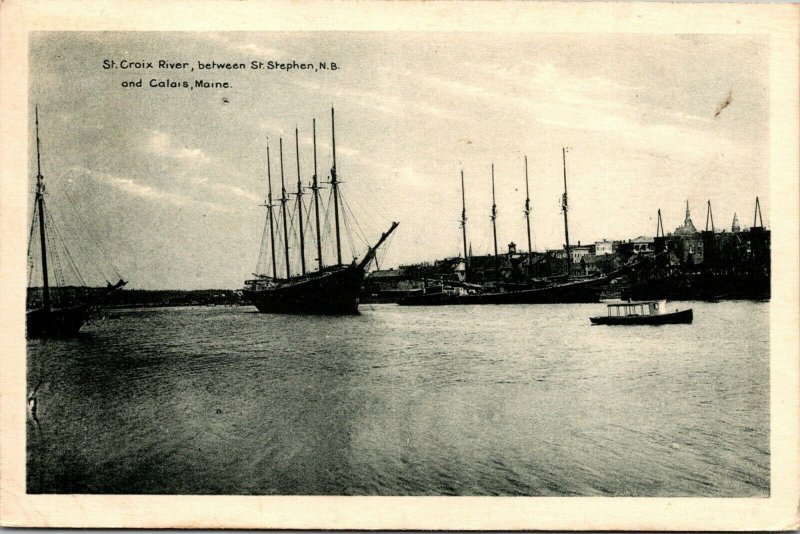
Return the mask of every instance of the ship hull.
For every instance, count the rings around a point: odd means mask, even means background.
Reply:
[[[58,307],[48,310],[44,308],[36,308],[28,310],[26,314],[27,338],[60,338],[76,336],[84,324],[93,317],[108,296],[125,286],[127,282],[120,280],[115,284],[101,289],[102,294],[86,295],[82,298],[66,300],[72,305]]]
[[[676,324],[687,324],[692,323],[693,317],[693,313],[692,309],[682,311],[657,315],[627,316],[603,316],[589,318],[593,324],[608,325],[653,325]]]
[[[728,275],[667,277],[634,284],[623,294],[623,298],[630,298],[636,300],[666,299],[671,300],[707,300],[730,299],[769,300],[771,295],[770,288],[770,278],[766,276]]]
[[[599,302],[603,284],[605,280],[601,279],[567,283],[545,288],[491,293],[482,293],[462,295],[449,295],[440,293],[428,295],[409,296],[398,303],[406,306],[417,305],[425,306],[429,305],[482,304],[543,304],[566,303],[594,303]]]
[[[59,338],[76,336],[89,318],[93,307],[89,305],[78,305],[70,307],[48,310],[42,308],[28,311],[26,315],[27,338]]]
[[[444,292],[437,292],[435,293],[430,293],[414,295],[409,295],[399,300],[397,304],[405,306],[430,306],[449,305],[464,304],[461,300],[461,296]]]
[[[497,293],[470,295],[461,297],[465,304],[546,304],[569,303],[594,303],[599,302],[602,289],[597,280],[572,282],[545,288]]]
[[[340,315],[358,315],[358,304],[365,273],[363,268],[352,265],[334,270],[328,270],[279,282],[274,288],[262,289],[244,289],[244,296],[262,313]]]

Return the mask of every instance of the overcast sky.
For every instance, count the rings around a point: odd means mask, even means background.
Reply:
[[[30,104],[39,104],[43,165],[51,205],[72,198],[108,256],[134,288],[237,288],[256,269],[265,217],[266,147],[270,143],[274,185],[279,188],[278,137],[284,137],[284,169],[289,190],[297,183],[293,128],[300,129],[301,176],[306,186],[312,175],[311,120],[316,117],[320,179],[330,170],[330,106],[336,107],[337,162],[343,193],[368,241],[375,241],[394,219],[401,223],[380,267],[457,255],[460,250],[460,169],[465,172],[469,240],[476,255],[491,251],[491,162],[495,164],[500,249],[512,240],[525,249],[523,156],[528,155],[534,250],[561,247],[564,239],[559,200],[563,186],[561,148],[567,146],[571,243],[654,235],[659,207],[668,232],[682,223],[687,198],[696,227],[705,228],[706,200],[711,200],[716,228],[729,228],[735,211],[744,227],[752,223],[754,199],[760,195],[765,222],[769,223],[767,41],[742,36],[596,35],[461,33],[74,33],[35,33],[31,40]],[[270,61],[337,62],[338,71],[197,71],[197,62]],[[123,80],[228,81],[230,89],[122,88]],[[195,72],[148,69],[102,69],[104,60],[189,62]],[[69,230],[72,207],[53,216]],[[30,153],[31,177],[35,176],[35,154]]]

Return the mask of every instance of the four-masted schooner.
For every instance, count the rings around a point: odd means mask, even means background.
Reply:
[[[585,303],[598,302],[602,289],[612,278],[608,275],[594,278],[575,280],[570,278],[570,267],[571,263],[567,214],[568,209],[567,196],[566,149],[562,149],[564,188],[564,193],[562,197],[562,210],[564,218],[566,263],[567,271],[565,279],[542,287],[516,289],[468,294],[460,297],[460,304],[541,304],[564,303]],[[530,237],[530,201],[528,187],[527,158],[525,158],[526,199],[525,203],[526,227],[528,235],[528,250],[529,270],[532,257],[532,251]]]
[[[60,261],[54,257],[56,250],[52,249],[48,257],[49,232],[53,222],[47,215],[45,199],[45,184],[41,169],[38,107],[35,111],[37,168],[36,188],[29,244],[29,257],[38,225],[38,238],[40,242],[40,262],[42,279],[41,294],[40,298],[33,299],[29,298],[29,306],[26,315],[27,338],[58,337],[67,337],[76,335],[82,327],[98,309],[108,295],[127,284],[121,277],[115,284],[108,283],[107,287],[91,291],[85,287],[58,287],[51,284],[49,268],[51,264],[60,265]],[[71,262],[72,256],[66,251]],[[31,288],[35,292],[40,288]],[[29,271],[33,272],[33,264]]]
[[[570,267],[571,263],[567,212],[568,210],[566,164],[566,149],[562,149],[564,188],[562,199],[562,210],[564,218],[565,242],[565,249],[567,272],[559,281],[545,282],[543,286],[531,277],[532,249],[530,233],[530,197],[528,186],[527,157],[525,157],[525,172],[526,198],[524,208],[528,241],[528,282],[522,285],[518,284],[512,287],[501,282],[496,228],[497,208],[495,197],[495,184],[494,163],[491,168],[492,186],[492,196],[491,215],[494,250],[494,267],[495,279],[494,284],[481,287],[470,284],[460,284],[451,282],[452,288],[448,292],[444,287],[434,292],[408,296],[399,301],[400,305],[411,306],[430,305],[473,304],[541,304],[564,303],[587,303],[598,302],[603,288],[614,278],[621,275],[624,270],[593,278],[571,279]],[[461,221],[465,260],[467,267],[467,278],[470,277],[469,266],[471,261],[466,252],[466,211],[463,199],[464,193],[463,174],[462,170],[462,216]]]
[[[333,163],[330,173],[334,216],[336,259],[335,265],[325,266],[323,260],[320,221],[319,187],[317,171],[316,131],[315,120],[313,129],[314,161],[314,170],[312,186],[316,234],[317,268],[314,272],[307,269],[305,258],[305,238],[302,217],[303,210],[299,160],[299,150],[296,129],[295,133],[298,156],[297,172],[298,176],[297,188],[299,223],[300,274],[293,276],[290,267],[289,243],[290,239],[286,206],[288,199],[284,181],[282,139],[280,139],[281,198],[277,199],[280,204],[280,216],[276,217],[273,201],[270,156],[267,148],[268,185],[267,208],[270,240],[271,274],[255,274],[256,278],[246,281],[243,295],[262,313],[277,313],[341,315],[358,314],[358,305],[366,269],[375,256],[378,249],[397,227],[398,223],[394,222],[367,251],[361,259],[348,264],[343,264],[340,222],[340,208],[339,181],[337,173],[334,110],[331,108],[331,122]],[[276,243],[279,237],[283,240],[284,273],[278,272]],[[277,218],[282,224],[276,229]],[[282,226],[282,236],[275,235],[280,232]]]

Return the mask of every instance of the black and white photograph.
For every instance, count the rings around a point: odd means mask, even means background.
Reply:
[[[766,32],[576,32],[448,30],[327,30],[317,25],[307,31],[256,30],[150,31],[44,28],[26,33],[27,99],[12,104],[25,111],[26,176],[17,176],[26,242],[24,344],[25,402],[12,407],[24,421],[24,493],[28,496],[276,496],[693,498],[771,500],[776,489],[774,358],[779,338],[793,366],[797,347],[776,332],[775,301],[796,294],[797,272],[777,286],[772,270],[786,271],[774,253],[795,237],[772,227],[797,219],[775,195],[774,44]]]

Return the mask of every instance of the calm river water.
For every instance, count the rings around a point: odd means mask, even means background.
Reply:
[[[263,315],[250,308],[176,308],[120,311],[115,318],[89,328],[78,340],[30,342],[28,353],[29,394],[35,394],[35,422],[28,406],[28,487],[33,493],[468,495],[763,496],[769,495],[769,304],[749,302],[681,303],[677,306],[694,308],[695,324],[654,327],[591,327],[588,317],[605,312],[605,305],[530,305],[406,308],[394,305],[362,306],[362,316],[339,318]]]

